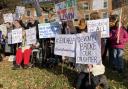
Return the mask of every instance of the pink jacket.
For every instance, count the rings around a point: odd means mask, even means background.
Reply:
[[[110,42],[110,46],[113,48],[119,48],[123,49],[128,41],[128,34],[126,30],[122,27],[120,29],[119,42],[118,44],[117,42],[117,38],[118,28],[112,29],[110,31],[110,40],[109,38]]]

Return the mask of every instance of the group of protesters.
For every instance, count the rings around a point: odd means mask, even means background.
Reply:
[[[43,39],[39,39],[39,31],[38,26],[39,22],[32,16],[30,16],[27,22],[28,23],[23,24],[22,20],[16,20],[12,23],[5,23],[7,27],[7,32],[9,32],[14,29],[21,28],[22,28],[22,34],[23,40],[22,38],[22,43],[8,45],[11,49],[10,53],[5,52],[5,45],[6,47],[8,37],[4,35],[3,36],[1,30],[0,33],[0,39],[1,45],[0,43],[1,48],[0,49],[0,53],[3,58],[0,58],[1,59],[2,59],[6,56],[14,55],[15,57],[15,64],[13,68],[14,69],[19,69],[23,67],[25,69],[30,67],[31,61],[31,56],[34,48],[42,48],[42,65],[45,64],[47,58],[51,58],[52,57],[56,58],[56,57],[50,50],[52,50],[53,49],[48,50],[48,45],[52,44],[52,42],[54,43],[54,38],[50,39],[49,38]],[[109,58],[108,59],[110,68],[114,71],[116,71],[119,73],[123,73],[124,69],[124,62],[123,55],[125,46],[128,40],[128,34],[126,29],[123,25],[123,21],[122,23],[119,19],[117,15],[111,15],[109,19],[110,29],[110,37],[108,38],[102,38],[101,41],[102,58],[103,62],[106,58],[108,52],[109,56]],[[103,64],[97,65],[85,64],[76,64],[75,62],[75,58],[64,57],[66,58],[64,59],[69,59],[69,60],[79,73],[78,77],[76,80],[76,89],[100,89],[97,87],[103,87],[103,89],[109,89],[109,87],[106,76],[104,75],[105,71],[105,67]],[[75,34],[80,33],[87,32],[87,24],[85,20],[86,19],[80,19],[79,22],[78,26],[74,26],[72,20],[61,22],[61,29],[60,29],[62,34]],[[26,37],[25,30],[26,30],[33,27],[36,27],[36,33],[37,41],[35,44],[29,45],[26,44]],[[121,22],[121,27],[119,29],[119,23]],[[61,60],[61,58],[62,57],[58,56],[57,57],[58,58]],[[117,31],[120,29],[120,32]],[[53,48],[54,46],[54,44],[53,43]],[[95,18],[98,19],[100,18]],[[118,39],[119,37],[119,41]]]

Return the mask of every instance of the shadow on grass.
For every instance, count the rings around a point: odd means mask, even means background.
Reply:
[[[122,87],[122,85],[126,87],[128,89],[128,80],[128,76],[125,75],[128,75],[128,68],[127,70],[128,66],[128,63],[125,62],[125,66],[124,71],[123,73],[118,73],[117,71],[113,71],[113,70],[108,60],[108,58],[106,58],[103,62],[103,63],[105,66],[106,67],[105,74],[110,81],[115,81],[120,84],[117,85],[120,86],[121,85]],[[127,81],[123,81],[126,80],[127,80]]]
[[[63,74],[62,71],[62,65],[58,65],[58,66],[50,68],[46,67],[40,67],[40,69],[45,69],[50,72],[56,75],[64,75],[64,77],[68,78],[69,83],[71,87],[75,87],[75,83],[77,78],[78,73],[74,70],[69,68],[65,65],[63,67]]]
[[[4,85],[0,84],[0,88],[3,88],[3,86]]]

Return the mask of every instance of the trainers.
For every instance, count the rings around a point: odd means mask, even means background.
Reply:
[[[24,65],[24,67],[22,68],[27,69],[32,67],[28,65]]]

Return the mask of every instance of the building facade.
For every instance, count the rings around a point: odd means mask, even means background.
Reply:
[[[93,10],[95,9],[93,4],[94,0],[79,0],[78,3],[78,9],[79,17],[81,18],[85,18],[87,20],[91,19],[91,13],[98,12],[98,13],[101,19],[102,18],[107,18],[109,15],[112,9],[112,0],[101,0],[103,2],[100,2],[99,1],[99,0],[95,0],[99,2],[99,3],[99,4],[97,2],[97,5],[100,5],[102,4],[102,9],[97,10]]]

